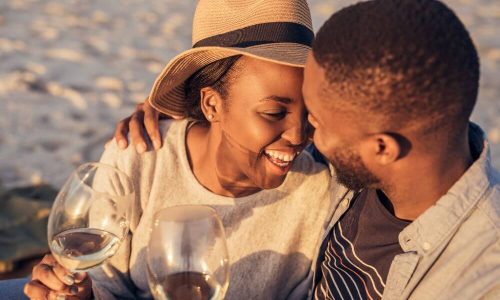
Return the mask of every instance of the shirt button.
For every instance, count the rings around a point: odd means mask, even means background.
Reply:
[[[431,244],[428,242],[424,242],[422,245],[423,250],[425,251],[429,251],[431,248]]]

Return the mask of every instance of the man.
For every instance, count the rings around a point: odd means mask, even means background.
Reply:
[[[479,63],[475,48],[464,26],[449,8],[435,0],[375,0],[350,6],[334,14],[319,31],[305,69],[303,92],[311,124],[315,127],[314,142],[317,148],[334,166],[338,181],[353,190],[362,190],[353,200],[343,200],[335,211],[331,224],[332,229],[324,241],[314,280],[313,299],[478,299],[488,295],[500,300],[500,244],[499,233],[500,193],[499,176],[490,163],[488,145],[480,128],[468,121],[477,98],[479,75]]]
[[[435,0],[374,0],[353,5],[334,14],[319,31],[306,66],[303,90],[311,124],[315,127],[314,142],[318,150],[332,163],[336,180],[355,192],[332,196],[337,205],[314,268],[314,278],[310,299],[500,299],[500,231],[500,177],[491,164],[487,142],[481,129],[468,121],[478,96],[479,64],[476,50],[464,26],[449,8]],[[154,142],[156,114],[146,107],[146,126]],[[131,132],[134,140],[141,141],[137,128]],[[124,128],[120,125],[117,130],[118,141]],[[141,120],[143,113],[139,111],[133,118]],[[132,122],[131,126],[137,127],[138,122]]]

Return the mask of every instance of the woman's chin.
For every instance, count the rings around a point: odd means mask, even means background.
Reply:
[[[262,183],[259,186],[263,189],[272,189],[277,188],[282,185],[285,180],[288,173],[291,169],[293,165],[293,162],[288,163],[290,164],[280,166],[274,163],[268,159],[264,157],[265,165],[265,171],[266,177],[259,181]]]

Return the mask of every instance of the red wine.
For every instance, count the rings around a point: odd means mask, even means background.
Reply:
[[[222,298],[222,293],[220,284],[213,278],[209,275],[197,272],[183,272],[179,273],[175,273],[168,276],[165,279],[153,284],[153,296],[158,300],[213,300]]]

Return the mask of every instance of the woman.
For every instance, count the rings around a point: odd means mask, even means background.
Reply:
[[[302,68],[313,36],[309,10],[305,0],[254,1],[203,0],[198,3],[193,26],[193,49],[184,52],[171,61],[156,80],[149,98],[152,106],[168,115],[187,116],[188,120],[166,122],[161,128],[163,147],[158,151],[141,155],[131,149],[121,152],[115,143],[109,146],[101,160],[124,171],[132,177],[137,196],[131,223],[131,233],[116,254],[103,267],[89,272],[92,280],[72,277],[48,255],[33,271],[33,279],[25,288],[26,294],[33,298],[44,293],[45,297],[59,295],[74,295],[83,300],[92,296],[99,299],[150,297],[146,276],[145,252],[154,213],[162,208],[180,204],[205,204],[214,207],[222,218],[226,233],[231,264],[230,281],[226,299],[270,299],[303,298],[307,295],[308,277],[330,210],[329,172],[323,165],[315,163],[310,155],[302,152],[307,143],[306,112],[301,94]]]

